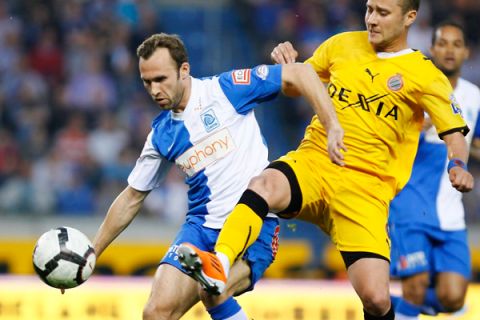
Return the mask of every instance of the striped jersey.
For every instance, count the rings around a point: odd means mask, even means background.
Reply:
[[[447,154],[447,148],[444,142],[438,138],[435,128],[431,127],[423,133],[420,139],[418,151],[415,159],[411,177],[406,186],[392,202],[390,208],[390,221],[397,224],[406,223],[413,221],[420,223],[437,227],[443,230],[460,230],[465,229],[464,209],[462,201],[462,193],[452,187],[447,172],[448,159]],[[471,129],[475,127],[480,109],[480,89],[472,83],[460,78],[454,91],[455,96],[462,110],[463,117]],[[470,132],[466,137],[467,145],[471,144],[474,133]],[[480,133],[476,127],[476,134]]]
[[[152,127],[140,156],[128,179],[129,185],[135,189],[143,191],[151,190],[159,186],[172,164],[176,165],[185,173],[185,183],[189,186],[187,220],[210,228],[219,229],[223,226],[224,221],[240,198],[251,178],[261,173],[268,164],[268,150],[252,109],[259,103],[273,99],[281,91],[281,65],[271,66],[262,65],[251,69],[236,70],[208,78],[199,79],[192,78],[191,94],[185,110],[181,113],[170,111],[163,111],[152,121]]]

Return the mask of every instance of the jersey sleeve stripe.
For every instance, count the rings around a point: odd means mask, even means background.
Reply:
[[[444,132],[440,133],[439,134],[440,139],[444,140],[443,139],[444,136],[455,132],[460,132],[465,136],[469,133],[470,129],[469,130],[468,126],[462,126],[464,127],[459,127],[448,130]]]

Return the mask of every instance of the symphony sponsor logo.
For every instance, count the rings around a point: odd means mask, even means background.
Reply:
[[[216,161],[224,157],[235,149],[236,147],[228,129],[223,129],[200,142],[189,149],[176,160],[176,163],[179,168],[189,176],[192,176]]]

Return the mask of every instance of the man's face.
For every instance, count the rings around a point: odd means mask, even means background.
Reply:
[[[377,51],[381,51],[397,41],[403,33],[407,32],[407,15],[402,12],[402,0],[368,0],[366,6],[365,23],[368,31],[369,41]]]
[[[436,40],[433,44],[430,50],[432,57],[432,59],[435,64],[442,72],[448,76],[453,75],[460,72],[461,67],[463,63],[469,56],[469,51],[465,43],[463,34],[461,30],[454,26],[444,26],[436,30]]]
[[[147,59],[140,58],[139,63],[140,76],[143,81],[144,86],[152,98],[162,110],[169,110],[180,111],[184,109],[179,106],[185,89],[180,73],[185,72],[184,67],[189,64],[185,63],[184,62],[179,71],[167,48],[159,48]]]

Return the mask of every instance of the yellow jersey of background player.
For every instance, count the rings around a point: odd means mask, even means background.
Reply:
[[[453,90],[447,78],[419,51],[408,49],[392,54],[375,52],[368,40],[367,31],[340,33],[321,44],[314,53],[306,62],[312,65],[323,82],[328,83],[328,90],[336,108],[339,120],[345,131],[344,143],[348,150],[345,160],[346,167],[378,176],[381,180],[387,182],[391,188],[384,188],[386,199],[391,199],[406,183],[410,175],[425,111],[429,114],[440,136],[455,131],[462,131],[465,135],[468,130],[453,96]],[[315,116],[306,132],[300,148],[315,148],[326,149],[326,133]]]

